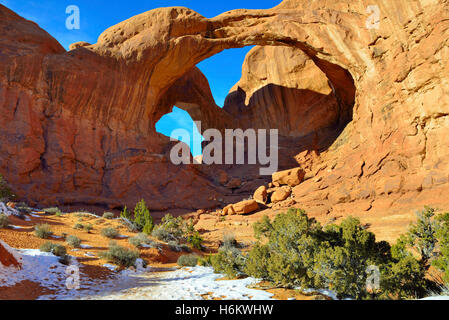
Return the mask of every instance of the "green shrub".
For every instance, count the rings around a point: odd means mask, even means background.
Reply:
[[[194,267],[197,265],[198,261],[198,256],[193,254],[189,254],[191,255],[183,255],[178,258],[177,263],[179,266],[186,267],[186,266],[190,267]]]
[[[252,276],[256,278],[261,279],[271,280],[270,273],[268,270],[268,266],[270,263],[270,251],[268,245],[262,245],[258,243],[253,248],[248,254],[246,258],[246,262],[244,266],[244,273]]]
[[[204,240],[203,239],[200,235],[198,231],[195,232],[187,237],[187,242],[194,248],[201,250],[203,249],[202,244]]]
[[[90,223],[86,224],[88,225],[84,225],[84,230],[88,233],[90,233],[93,229],[93,225]]]
[[[242,254],[237,248],[220,248],[218,253],[210,257],[210,262],[216,273],[222,273],[226,275],[231,278],[235,278],[245,273],[243,271],[246,259]]]
[[[150,220],[149,218],[145,224],[142,231],[146,234],[149,235],[151,234],[154,228],[154,224],[152,219]]]
[[[181,252],[182,250],[182,249],[179,243],[175,241],[169,241],[168,244],[167,244],[170,250],[176,252]]]
[[[10,222],[8,216],[4,214],[0,214],[0,228],[7,228],[10,224]]]
[[[76,223],[73,228],[79,230],[80,230],[84,229],[84,225],[80,223]]]
[[[29,205],[24,202],[18,202],[20,203],[16,203],[16,205],[15,209],[19,211],[20,213],[27,214],[32,212],[33,210],[32,208],[28,206]]]
[[[15,196],[12,191],[7,182],[1,174],[0,175],[0,201],[5,202],[7,202],[12,200],[16,197]]]
[[[309,219],[303,210],[289,210],[287,213],[276,216],[272,223],[266,216],[261,222],[254,224],[254,229],[255,233],[258,238],[266,238],[269,242],[264,245],[256,245],[249,255],[250,261],[250,265],[248,271],[254,271],[257,276],[264,275],[262,278],[270,281],[280,286],[289,287],[300,286],[306,288],[314,287],[315,283],[315,277],[311,272],[314,266],[314,257],[319,248],[319,240],[322,236],[322,229],[319,223],[313,219]],[[254,260],[259,255],[262,259],[258,267],[254,266]]]
[[[439,215],[436,219],[438,224],[437,229],[436,235],[438,242],[439,246],[439,250],[437,258],[433,261],[433,265],[443,272],[443,278],[446,283],[449,283],[449,213]]]
[[[61,214],[62,213],[60,209],[56,207],[52,207],[50,208],[46,208],[42,210],[44,212],[48,214],[59,214],[57,213]]]
[[[108,251],[99,253],[99,257],[106,260],[111,263],[124,267],[128,267],[135,266],[136,261],[139,257],[139,252],[120,246],[116,242],[112,241],[109,246]]]
[[[51,230],[49,225],[47,224],[39,224],[34,227],[34,234],[39,238],[43,239],[47,239],[54,234],[53,233]]]
[[[152,236],[160,240],[168,243],[168,242],[172,241],[176,241],[179,240],[175,237],[168,231],[162,228],[157,228],[152,231]]]
[[[303,210],[290,209],[287,213],[278,215],[272,222],[267,216],[254,225],[255,234],[262,242],[257,243],[247,255],[241,259],[235,250],[233,255],[224,251],[211,258],[212,265],[216,271],[230,275],[242,273],[269,281],[278,286],[328,289],[334,291],[339,298],[350,297],[358,299],[401,298],[401,299],[422,297],[431,285],[431,281],[425,278],[426,262],[431,256],[435,244],[433,237],[435,228],[431,220],[431,211],[428,210],[419,217],[417,224],[412,225],[407,235],[400,237],[397,243],[392,247],[385,241],[377,242],[373,233],[366,230],[359,220],[351,217],[347,218],[339,225],[331,224],[323,228],[313,219],[308,218]],[[368,269],[373,266],[378,267],[381,274],[379,290],[373,291],[367,287]],[[416,259],[410,249],[421,253],[421,260]]]
[[[126,205],[123,210],[120,214],[121,217],[127,219],[127,220],[131,220],[132,218],[130,210],[129,212]]]
[[[211,267],[212,265],[212,255],[206,255],[208,256],[200,257],[199,257],[198,261],[198,265],[205,267]]]
[[[102,217],[106,219],[114,219],[115,217],[114,213],[110,212],[104,212],[104,213]]]
[[[419,261],[411,255],[406,255],[399,260],[392,262],[385,268],[381,271],[381,287],[383,291],[379,298],[411,299],[409,298],[415,299],[424,297],[428,290],[428,283],[425,277],[425,271]]]
[[[66,237],[66,241],[71,247],[75,248],[79,248],[81,244],[81,240],[77,237],[72,235],[70,235]]]
[[[154,221],[144,200],[143,199],[137,203],[134,209],[134,220],[131,214],[125,205],[124,209],[120,215],[122,219],[127,226],[130,231],[136,231],[143,232],[149,235],[153,231],[154,225]]]
[[[67,253],[67,252],[66,248],[62,245],[50,242],[51,241],[47,241],[40,247],[40,251],[45,252],[51,253],[56,256],[61,257],[65,256]]]
[[[157,247],[157,246],[153,240],[149,239],[147,235],[143,233],[141,233],[137,235],[137,236],[129,238],[128,240],[132,245],[136,247],[140,247],[143,245],[147,245],[151,247]]]
[[[188,234],[190,230],[190,226],[185,222],[185,220],[181,217],[174,218],[172,215],[168,214],[162,218],[161,223],[156,226],[151,234],[158,239],[165,242],[174,241],[178,242],[185,241]]]
[[[150,234],[153,229],[154,225],[153,219],[150,214],[148,207],[147,207],[145,202],[142,198],[142,200],[136,204],[134,211],[134,222],[140,230],[143,230],[145,226],[146,228],[146,234]]]
[[[105,228],[101,230],[101,235],[108,238],[113,239],[118,237],[119,235],[119,231],[117,229],[113,228]]]
[[[435,209],[429,207],[425,207],[423,211],[417,213],[417,223],[411,224],[407,233],[409,247],[410,246],[413,248],[419,253],[421,258],[421,262],[426,269],[428,269],[430,260],[434,256],[434,252],[437,242],[437,221],[434,221],[433,218],[435,214]]]

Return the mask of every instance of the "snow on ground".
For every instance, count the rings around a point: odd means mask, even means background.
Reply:
[[[19,270],[13,267],[8,267],[0,266],[0,286],[11,286],[24,280],[28,280],[41,283],[45,287],[52,289],[60,287],[60,282],[66,280],[65,271],[67,267],[59,262],[57,257],[50,253],[45,253],[35,249],[22,249],[20,250],[13,250],[21,256],[22,268]]]
[[[9,228],[16,229],[23,229],[25,228],[21,226],[9,225]]]
[[[449,296],[430,296],[432,297],[427,297],[420,300],[449,300]]]
[[[225,280],[215,281],[223,275],[213,273],[212,267],[198,267],[178,269],[174,268],[163,270],[149,267],[138,271],[128,270],[117,272],[117,267],[109,264],[103,265],[115,271],[113,275],[103,280],[89,278],[80,271],[79,289],[69,289],[66,284],[71,275],[67,266],[60,263],[57,257],[50,253],[45,253],[35,249],[26,249],[14,250],[5,244],[5,248],[15,256],[17,260],[22,262],[22,269],[18,270],[14,267],[6,267],[0,264],[0,286],[11,286],[24,280],[40,283],[42,287],[50,289],[55,293],[41,296],[37,299],[44,300],[52,299],[63,300],[188,300],[199,300],[203,299],[202,295],[206,295],[210,298],[217,298],[225,300],[271,300],[273,295],[265,291],[247,288],[248,286],[257,283],[258,279],[250,278],[235,280]],[[449,296],[427,297],[423,300],[449,300]],[[80,266],[73,256],[71,268]],[[321,292],[331,297],[333,292]]]
[[[214,273],[212,268],[204,267],[195,267],[193,268],[186,268],[165,272],[155,272],[135,273],[127,271],[122,272],[116,281],[116,286],[110,290],[105,289],[101,294],[80,296],[79,299],[112,300],[202,300],[201,295],[210,294],[210,297],[226,300],[248,300],[250,299],[263,300],[271,299],[273,295],[264,291],[246,288],[247,286],[259,282],[253,278],[248,278],[240,280],[230,280],[214,281],[223,276]]]
[[[20,216],[20,212],[17,210],[6,205],[5,204],[4,202],[0,202],[0,213],[2,213],[8,216],[13,215],[18,217]]]

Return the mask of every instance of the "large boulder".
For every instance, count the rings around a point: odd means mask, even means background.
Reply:
[[[258,210],[260,208],[259,207],[258,203],[254,200],[245,200],[247,201],[237,202],[239,203],[229,205],[224,208],[222,212],[222,215],[232,215],[239,214],[237,215],[248,214]]]
[[[254,193],[253,198],[255,201],[261,204],[266,204],[267,202],[268,195],[266,186],[260,186]]]
[[[276,189],[271,195],[271,202],[275,203],[278,202],[286,200],[291,194],[291,188],[287,187],[283,186],[285,187],[281,187],[277,188]]]
[[[295,169],[286,170],[274,173],[273,172],[272,178],[273,184],[278,185],[287,185],[291,187],[294,187],[298,185],[303,181],[305,174],[304,170],[300,168],[293,168]]]

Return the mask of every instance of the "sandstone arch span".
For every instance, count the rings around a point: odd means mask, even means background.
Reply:
[[[211,207],[219,204],[218,200],[229,192],[195,167],[173,167],[163,158],[170,146],[166,137],[156,134],[152,126],[175,102],[187,102],[184,96],[172,102],[174,88],[190,83],[201,84],[201,77],[195,69],[195,64],[224,49],[249,45],[296,47],[303,51],[326,75],[331,82],[341,106],[350,103],[356,87],[355,101],[352,115],[353,120],[325,152],[316,155],[302,154],[297,158],[314,178],[308,180],[294,191],[296,199],[313,213],[340,213],[357,206],[363,211],[389,210],[395,207],[434,204],[444,207],[448,185],[449,151],[447,147],[448,65],[448,8],[446,0],[404,0],[340,1],[321,0],[310,2],[287,0],[271,10],[234,10],[209,20],[186,8],[164,8],[145,13],[104,31],[96,44],[81,46],[68,52],[36,25],[19,17],[0,5],[0,28],[5,37],[1,44],[0,85],[0,108],[3,112],[0,135],[4,143],[0,148],[0,169],[17,190],[18,194],[40,203],[89,203],[115,207],[145,197],[154,209]],[[227,117],[215,117],[224,110],[211,107],[204,90],[194,101],[198,105],[203,122],[215,127],[226,125]],[[367,4],[380,6],[380,29],[366,29]],[[202,190],[205,198],[199,203],[188,190]],[[267,125],[264,119],[255,119],[259,125]],[[344,79],[354,79],[354,86],[350,86]],[[198,106],[189,111],[198,113]]]

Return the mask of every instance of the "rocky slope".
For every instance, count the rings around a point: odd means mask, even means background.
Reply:
[[[305,1],[287,0],[271,10],[234,10],[209,20],[187,8],[161,8],[141,14],[106,30],[93,45],[79,44],[68,53],[50,36],[36,25],[19,17],[0,5],[0,28],[3,38],[0,44],[0,107],[2,114],[0,130],[0,170],[13,185],[19,195],[39,203],[94,204],[116,207],[125,204],[132,205],[140,198],[144,197],[153,209],[214,207],[239,196],[238,188],[227,188],[219,183],[216,169],[211,171],[201,166],[173,166],[168,159],[170,141],[155,132],[155,123],[175,105],[188,110],[194,119],[202,121],[203,128],[279,128],[282,134],[280,156],[283,166],[302,166],[306,171],[306,181],[292,189],[293,198],[299,205],[316,214],[346,214],[354,211],[375,212],[410,210],[425,204],[448,208],[449,128],[448,74],[449,68],[449,4],[447,0],[372,0],[368,1],[328,0]],[[207,81],[195,66],[199,62],[225,49],[258,44],[247,57],[242,78],[230,94],[223,109],[218,108],[212,98]],[[223,167],[230,177],[246,179],[251,187],[255,177],[251,170]],[[367,5],[377,5],[381,11],[379,29],[366,28],[372,13],[367,12]]]

